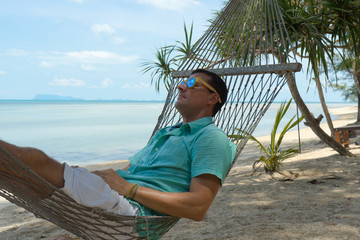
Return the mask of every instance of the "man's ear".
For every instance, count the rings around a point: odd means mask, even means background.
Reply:
[[[219,103],[219,95],[215,93],[213,93],[209,95],[209,100],[210,102],[208,103],[213,104],[215,105],[218,101]]]

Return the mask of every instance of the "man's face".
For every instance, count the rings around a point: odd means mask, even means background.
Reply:
[[[175,105],[177,109],[181,112],[183,110],[189,111],[190,110],[196,110],[200,111],[203,108],[207,106],[209,98],[210,95],[213,94],[204,84],[199,81],[197,81],[194,87],[190,88],[187,87],[186,84],[182,84],[178,86],[179,95],[177,99],[177,101]],[[209,76],[203,73],[196,73],[192,75],[191,74],[190,78],[195,77],[199,78],[203,81],[209,82]]]

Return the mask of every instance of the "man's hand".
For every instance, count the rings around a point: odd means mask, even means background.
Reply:
[[[119,175],[112,169],[106,169],[108,170],[96,171],[91,172],[101,177],[110,187],[111,188],[119,193],[119,194],[124,196],[129,190],[130,189],[132,184],[128,182]]]
[[[189,192],[174,193],[162,192],[152,189],[140,186],[139,186],[136,194],[134,200],[152,209],[169,215],[188,218],[199,221],[203,219],[215,196],[220,186],[220,181],[216,176],[209,174],[203,174],[192,179]],[[119,175],[112,169],[106,169],[108,170],[97,171],[93,171],[93,173],[101,177],[110,187],[121,195],[125,196],[130,189],[132,184],[128,182]]]
[[[190,192],[162,192],[152,189],[140,186],[139,186],[136,194],[134,200],[141,204],[159,212],[173,216],[184,217],[198,221],[202,220],[215,197],[221,184],[219,179],[215,175],[207,174],[202,174],[202,175],[192,178],[190,185]]]

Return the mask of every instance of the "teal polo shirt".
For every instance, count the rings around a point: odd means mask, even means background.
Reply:
[[[206,117],[186,124],[180,123],[174,126],[161,129],[155,134],[143,149],[129,159],[131,165],[126,171],[118,170],[117,173],[128,181],[146,187],[165,192],[188,192],[189,190],[191,179],[202,174],[213,174],[223,182],[234,158],[236,148],[234,144],[228,140],[226,134],[215,125],[211,117]],[[155,213],[145,211],[146,215]]]

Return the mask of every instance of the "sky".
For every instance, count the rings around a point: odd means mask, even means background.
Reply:
[[[34,98],[37,94],[67,96],[89,100],[164,100],[166,96],[166,90],[162,87],[159,94],[151,83],[150,73],[141,73],[141,63],[154,59],[156,49],[184,40],[184,23],[189,27],[193,22],[194,30],[194,39],[198,39],[208,27],[208,20],[213,17],[214,12],[222,8],[224,2],[219,0],[61,0],[0,0],[0,100],[29,100]],[[317,94],[312,85],[308,88],[309,83],[304,72],[297,76],[300,91],[305,101],[313,101],[318,102]],[[342,98],[339,93],[328,89],[325,95],[326,100],[330,102],[341,102]],[[285,86],[277,100],[282,101],[292,97]]]

